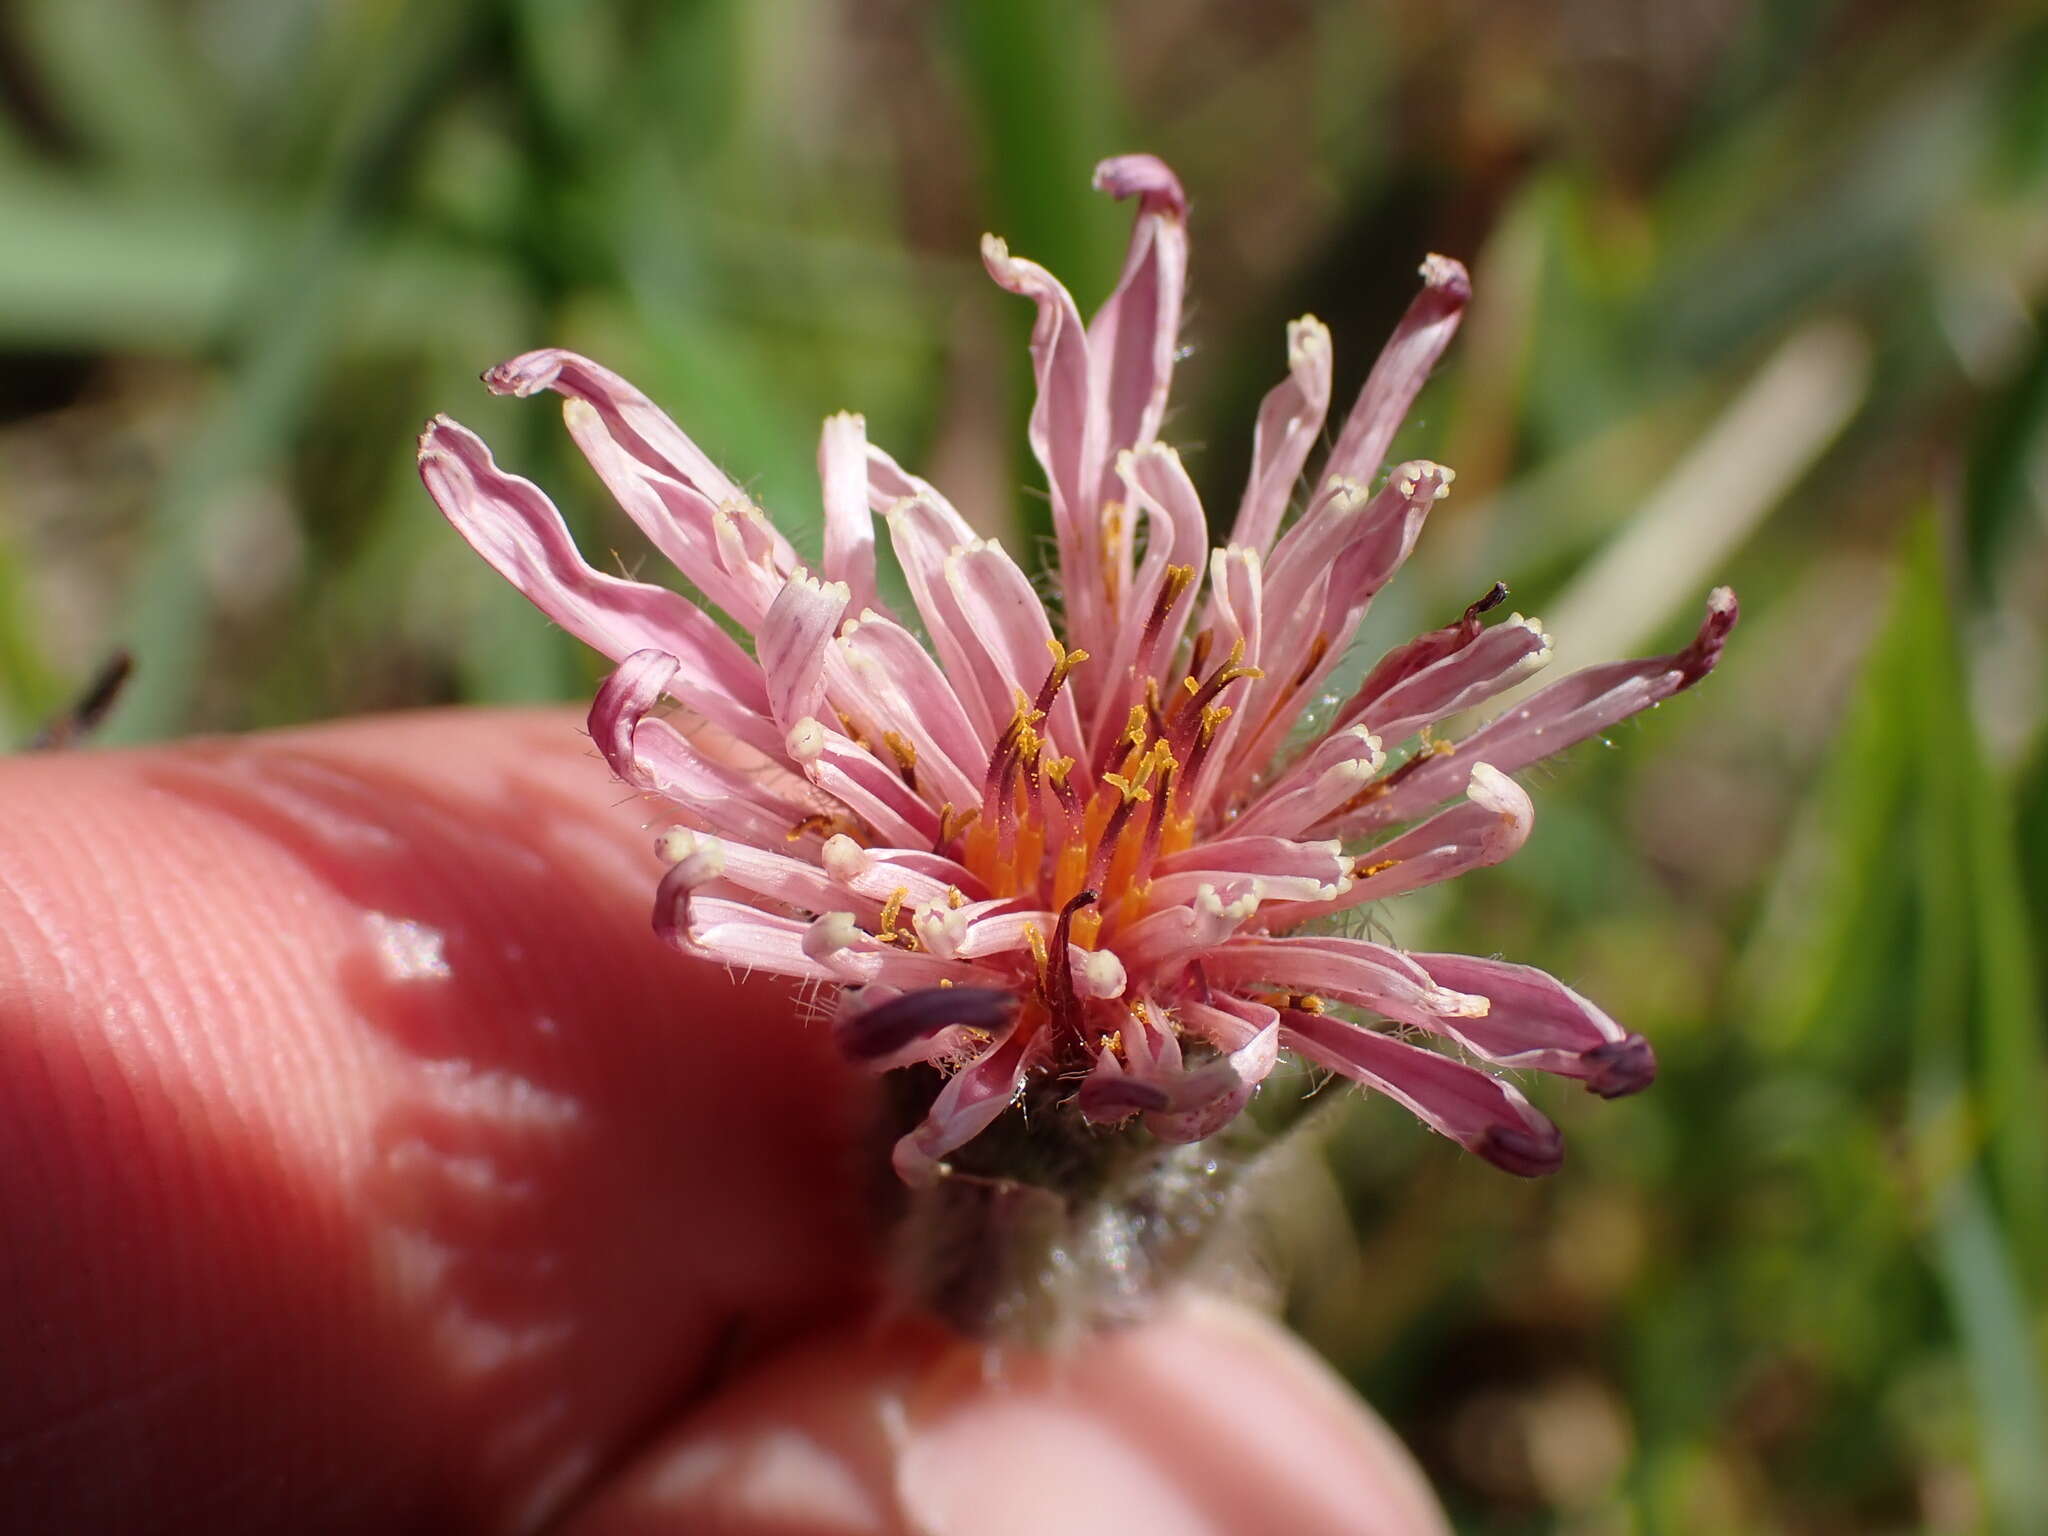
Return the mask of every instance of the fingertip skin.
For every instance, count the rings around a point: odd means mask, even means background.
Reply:
[[[0,1280],[0,1530],[514,1528],[548,1516],[733,1353],[862,1302],[871,1285],[856,1161],[869,1091],[786,993],[662,949],[645,917],[657,877],[642,806],[625,799],[566,712],[427,714],[139,752],[48,754],[0,763]]]
[[[1223,1302],[1190,1296],[1168,1307],[1155,1321],[1097,1338],[1065,1357],[1001,1356],[920,1325],[847,1331],[805,1341],[688,1417],[567,1527],[577,1536],[1034,1536],[1040,1532],[1165,1536],[1449,1536],[1449,1526],[1407,1451],[1312,1355],[1269,1320]]]

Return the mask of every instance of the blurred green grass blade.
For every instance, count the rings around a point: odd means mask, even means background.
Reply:
[[[0,538],[0,751],[25,741],[63,703],[65,690],[37,643],[23,561],[9,542]]]
[[[950,10],[941,36],[953,54],[979,138],[987,229],[1004,237],[1013,252],[1045,266],[1070,290],[1085,317],[1107,295],[1118,271],[1118,228],[1128,216],[1089,188],[1094,163],[1121,150],[1165,147],[1125,144],[1113,78],[1111,33],[1105,9],[1083,0],[979,0]],[[1013,367],[1016,431],[1008,441],[1021,444],[1032,391],[1024,342],[1032,324],[1031,306],[1013,298],[1006,306],[1010,333],[1018,340]],[[1019,504],[1018,547],[1034,549],[1051,534],[1050,505],[1034,493]],[[1035,470],[1018,476],[1036,490],[1040,483]]]
[[[1967,702],[1939,524],[1930,513],[1911,530],[1890,628],[1904,643],[1898,649],[1901,736],[1933,747],[1923,752],[1915,800],[1914,892],[1919,919],[1910,1092],[1912,1137],[1919,1180],[1928,1191],[1933,1253],[1971,1380],[1992,1529],[2018,1536],[2048,1527],[2048,1413],[2044,1413],[2038,1348],[2031,1335],[2017,1269],[2036,1274],[2044,1186],[2038,1103],[2043,1081],[2022,893],[2006,859],[1988,855],[1985,834],[2000,824],[1998,791],[1986,772]],[[1991,1200],[1979,1170],[1979,1138],[2003,1199]]]
[[[2035,479],[2048,424],[2048,328],[2038,330],[2033,348],[2024,365],[1981,414],[1969,462],[1964,503],[1967,573],[1975,593],[1990,594],[2002,559],[2033,524],[2038,501]]]
[[[1789,164],[1801,173],[1767,207],[1747,209],[1736,223],[1727,214],[1743,200],[1722,198],[1665,212],[1670,225],[1694,225],[1690,238],[1677,227],[1679,255],[1659,276],[1638,313],[1640,327],[1658,355],[1694,363],[1713,360],[1782,324],[1803,305],[1911,260],[1938,212],[1955,199],[1959,174],[1984,159],[1992,130],[1984,92],[1990,62],[1980,51],[1943,61],[1878,96],[1879,106],[1854,124],[1854,139],[1816,163],[1813,153],[1787,158],[1782,134],[1745,137],[1740,147],[1747,166],[1722,168],[1754,184],[1779,185]],[[1806,133],[1841,120],[1841,106],[1822,117],[1811,89],[1803,86],[1810,122],[1793,126]]]
[[[277,220],[216,192],[119,191],[23,169],[0,169],[0,206],[5,208],[7,234],[0,242],[0,336],[10,345],[185,350],[201,346],[214,336],[246,263],[246,251],[276,229]]]
[[[230,141],[206,82],[205,61],[180,37],[175,8],[126,0],[24,0],[13,9],[34,68],[66,132],[79,140],[101,162],[127,171],[204,170],[225,157]]]
[[[1112,40],[1105,10],[1085,0],[982,0],[953,9],[947,22],[971,112],[980,131],[991,227],[1018,253],[1047,267],[1066,284],[1086,313],[1108,290],[1117,272],[1116,226],[1124,216],[1105,217],[1106,200],[1088,190],[1092,167],[1103,156],[1144,146],[1124,144],[1112,64]]]
[[[295,238],[263,261],[227,348],[235,363],[209,418],[173,467],[157,502],[138,582],[130,635],[137,662],[136,683],[110,722],[107,739],[128,742],[172,733],[183,725],[207,661],[208,608],[200,557],[210,510],[237,482],[272,470],[281,462],[302,421],[321,362],[338,329],[342,273],[362,240],[365,212],[396,181],[395,164],[435,101],[455,61],[470,47],[488,10],[482,0],[448,0],[435,8],[413,7],[391,23],[376,84]]]
[[[1891,624],[1874,638],[1836,738],[1836,746],[1802,809],[1800,823],[1760,912],[1740,967],[1740,985],[1757,1039],[1769,1051],[1840,1056],[1856,1047],[1844,1034],[1873,1006],[1882,1007],[1881,990],[1904,913],[1902,882],[1897,877],[1901,834],[1910,814],[1913,764],[1901,747],[1899,680],[1908,664],[1912,637]]]
[[[1946,1291],[1976,1403],[1991,1529],[2003,1536],[2035,1536],[2048,1529],[2048,1422],[2028,1312],[1998,1220],[1976,1177],[1954,1179],[1935,1201],[1934,1244],[1939,1273]]]
[[[216,348],[224,330],[237,329],[237,306],[247,309],[251,254],[289,245],[292,216],[279,202],[229,191],[103,186],[0,165],[0,207],[5,209],[6,238],[0,241],[0,344],[23,349],[199,354]],[[344,328],[353,345],[403,346],[422,331],[505,309],[516,291],[512,275],[501,263],[402,231],[349,245],[320,298],[345,306]]]
[[[2029,900],[2012,851],[2013,819],[2004,791],[1990,772],[1969,705],[1968,688],[1938,526],[1931,515],[1911,535],[1897,625],[1915,634],[1906,656],[1918,714],[1910,739],[1937,745],[1923,754],[1919,804],[1927,835],[1920,883],[1925,920],[1957,934],[1953,954],[1946,943],[1922,962],[1957,972],[1940,1004],[1960,1013],[1958,1038],[1942,1044],[1970,1074],[2000,1208],[2027,1273],[2048,1278],[2048,1138],[2043,1137],[2042,1092],[2048,1084],[2048,1057],[2044,1057]]]

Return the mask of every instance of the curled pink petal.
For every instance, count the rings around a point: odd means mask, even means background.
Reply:
[[[1419,270],[1425,286],[1411,303],[1373,368],[1339,434],[1324,470],[1325,478],[1368,480],[1376,477],[1396,433],[1418,393],[1452,338],[1472,291],[1464,265],[1446,256],[1430,255]]]
[[[1099,574],[1104,567],[1098,494],[1107,430],[1094,398],[1089,340],[1076,307],[1064,287],[1039,265],[1013,257],[1002,240],[986,235],[981,248],[985,266],[998,284],[1038,306],[1031,347],[1038,392],[1028,427],[1032,450],[1046,473],[1051,495],[1070,644],[1081,649],[1102,646],[1105,606]]]
[[[1202,883],[1218,887],[1249,877],[1255,880],[1261,901],[1303,902],[1331,900],[1350,884],[1351,861],[1343,856],[1338,841],[1306,842],[1284,837],[1238,837],[1198,845],[1162,861],[1155,872],[1150,897],[1154,903],[1175,905],[1193,900]]]
[[[588,716],[589,733],[615,775],[622,781],[642,790],[656,788],[652,776],[641,766],[633,742],[638,725],[655,706],[680,667],[675,658],[660,650],[644,650],[629,655],[601,686]]]
[[[742,492],[653,401],[617,374],[574,352],[551,348],[522,354],[485,372],[484,381],[493,393],[527,397],[547,389],[588,405],[605,420],[613,437],[650,467],[691,486],[714,505],[745,500]]]
[[[1549,661],[1552,641],[1537,621],[1516,615],[1479,633],[1470,644],[1416,672],[1340,718],[1363,725],[1390,744],[1400,742],[1422,728],[1479,705],[1525,679]]]
[[[1266,395],[1257,416],[1250,473],[1228,543],[1263,553],[1270,548],[1326,418],[1332,387],[1333,353],[1329,330],[1312,315],[1289,323],[1287,331],[1288,378]]]
[[[676,695],[737,735],[775,751],[774,735],[765,720],[767,697],[758,666],[703,611],[671,591],[595,572],[580,559],[559,512],[536,485],[500,470],[483,442],[448,418],[437,417],[420,438],[419,469],[424,484],[446,517],[479,553],[552,620],[616,661],[643,650],[663,651],[679,660]]]
[[[1273,757],[1301,710],[1342,657],[1373,599],[1409,555],[1432,506],[1447,493],[1453,472],[1426,460],[1397,466],[1380,492],[1369,499],[1342,485],[1314,506],[1276,548],[1268,566],[1263,606],[1266,617],[1265,648],[1270,658],[1291,658],[1288,665],[1270,668],[1251,693],[1246,706],[1258,725],[1240,739],[1239,755],[1257,763]]]
[[[1095,186],[1118,198],[1139,197],[1139,207],[1123,272],[1113,293],[1090,323],[1087,333],[1092,404],[1102,424],[1100,482],[1092,488],[1098,504],[1114,499],[1114,462],[1120,453],[1151,444],[1164,413],[1177,349],[1187,261],[1186,198],[1175,175],[1151,155],[1127,155],[1102,162],[1095,171]]]
[[[791,567],[786,545],[779,545],[758,510],[743,502],[713,503],[698,488],[666,473],[634,454],[614,435],[612,422],[582,399],[565,401],[564,419],[572,437],[603,484],[658,550],[717,606],[747,627],[756,625]],[[735,521],[745,521],[757,537],[742,537]]]
[[[1298,994],[1315,994],[1362,1007],[1399,1022],[1432,1028],[1442,1018],[1482,1016],[1489,1005],[1486,998],[1445,988],[1407,956],[1382,944],[1332,936],[1312,938],[1274,938],[1242,937],[1203,956],[1203,969],[1212,982],[1268,983]]]
[[[899,1177],[912,1186],[928,1185],[945,1174],[941,1159],[973,1138],[1011,1104],[1022,1089],[1026,1063],[1032,1042],[1029,1031],[1014,1027],[985,1052],[953,1075],[941,1090],[921,1124],[897,1142],[891,1158]]]
[[[760,845],[786,846],[805,835],[806,808],[780,790],[796,792],[806,789],[802,781],[768,766],[750,772],[700,753],[670,721],[652,717],[639,720],[632,731],[630,775],[621,773],[628,783],[665,797],[691,824]]]
[[[1094,168],[1093,187],[1121,200],[1136,196],[1140,198],[1144,212],[1177,218],[1185,217],[1188,202],[1180,181],[1164,161],[1151,154],[1134,153],[1104,159]]]
[[[1276,916],[1275,921],[1290,924],[1323,918],[1367,903],[1386,900],[1502,862],[1522,847],[1533,825],[1533,805],[1523,788],[1486,763],[1473,764],[1465,802],[1442,812],[1397,837],[1356,857],[1350,887],[1334,897],[1317,899]]]
[[[824,706],[826,653],[851,596],[845,584],[837,582],[820,582],[799,569],[785,584],[763,618],[757,640],[757,656],[766,681],[772,717],[786,729],[805,716],[813,716]]]
[[[1623,1097],[1648,1087],[1657,1071],[1654,1053],[1643,1036],[1627,1031],[1585,998],[1539,969],[1457,954],[1414,955],[1410,958],[1442,985],[1488,997],[1491,1006],[1484,1017],[1445,1023],[1444,1032],[1487,1059],[1503,1066],[1538,1069],[1586,1081],[1589,1091],[1606,1098]]]
[[[1740,612],[1733,592],[1721,587],[1710,596],[1706,616],[1692,643],[1678,652],[1644,661],[1613,663],[1583,670],[1545,688],[1459,743],[1454,751],[1431,757],[1412,772],[1396,771],[1398,778],[1339,824],[1346,830],[1362,830],[1404,820],[1442,801],[1457,789],[1475,761],[1484,761],[1509,774],[1585,740],[1695,684],[1712,670]]]
[[[868,452],[864,419],[844,411],[828,419],[822,431],[818,455],[818,469],[823,489],[824,549],[821,567],[826,579],[847,584],[852,612],[881,608],[875,581],[875,533],[868,493]]]
[[[912,748],[911,770],[942,801],[965,807],[981,795],[980,775],[988,749],[930,652],[903,626],[871,610],[841,624],[835,654],[827,658],[828,688],[838,703],[880,735],[893,730]]]
[[[1322,1015],[1293,1011],[1284,1015],[1283,1043],[1312,1061],[1392,1097],[1429,1126],[1506,1171],[1526,1178],[1554,1173],[1563,1162],[1562,1135],[1517,1090],[1483,1072],[1431,1051]]]

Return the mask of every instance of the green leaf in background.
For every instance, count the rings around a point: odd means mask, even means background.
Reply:
[[[380,61],[380,86],[363,100],[360,120],[297,230],[280,251],[261,258],[242,308],[230,321],[230,377],[221,397],[171,472],[156,509],[131,626],[138,681],[113,718],[108,738],[130,741],[168,734],[185,718],[207,663],[206,599],[200,556],[211,509],[241,481],[276,469],[290,449],[339,320],[343,273],[363,237],[366,215],[393,186],[395,167],[462,54],[473,45],[485,10],[480,0],[445,0],[433,9],[414,7],[389,24],[393,35]]]
[[[2030,1335],[2022,1273],[2042,1283],[2042,1222],[2048,1215],[2048,1160],[2041,1115],[2044,1073],[2025,898],[2010,857],[2010,824],[2001,790],[1986,771],[1968,701],[1938,524],[1930,514],[1911,533],[1890,625],[1892,677],[1871,679],[1896,700],[1901,749],[1916,753],[1918,771],[1901,839],[1918,911],[1917,987],[1903,1001],[1916,1009],[1909,1099],[1915,1167],[1928,1207],[1931,1242],[1976,1396],[1987,1497],[1995,1529],[2018,1536],[2048,1528],[2048,1408],[2044,1408],[2039,1343]]]

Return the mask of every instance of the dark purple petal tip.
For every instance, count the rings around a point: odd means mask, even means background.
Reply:
[[[1490,1125],[1471,1150],[1500,1169],[1517,1176],[1530,1178],[1546,1176],[1561,1168],[1564,1158],[1563,1136],[1556,1128],[1546,1123],[1539,1129],[1532,1127],[1519,1129],[1501,1125]]]
[[[1648,1040],[1639,1034],[1631,1034],[1621,1040],[1604,1043],[1583,1053],[1580,1059],[1587,1069],[1585,1078],[1588,1090],[1603,1098],[1614,1099],[1640,1092],[1653,1082],[1657,1069],[1655,1054]]]
[[[1679,656],[1678,663],[1683,676],[1681,687],[1690,687],[1708,674],[1718,663],[1726,641],[1739,619],[1739,603],[1733,589],[1719,586],[1710,594],[1705,618],[1693,641]]]
[[[931,1038],[948,1027],[961,1026],[993,1033],[1001,1029],[1014,1014],[1020,1001],[1015,993],[999,988],[949,987],[916,990],[839,1021],[834,1027],[834,1040],[849,1059],[858,1062],[884,1058],[919,1040]]]
[[[1427,291],[1436,295],[1449,309],[1461,308],[1470,301],[1472,291],[1469,274],[1463,263],[1453,258],[1433,253],[1425,259],[1420,270]]]

